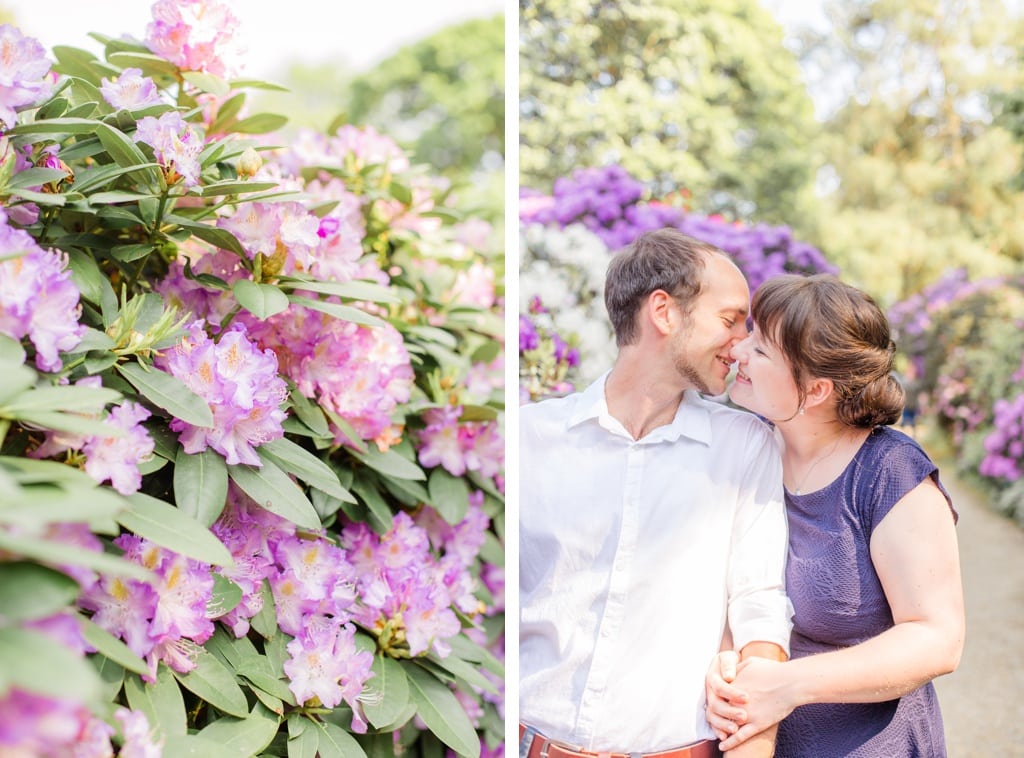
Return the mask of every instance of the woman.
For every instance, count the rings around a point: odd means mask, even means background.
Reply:
[[[901,418],[904,392],[890,375],[894,350],[886,317],[870,297],[830,276],[784,275],[767,281],[756,292],[752,302],[753,332],[732,350],[739,373],[729,392],[731,400],[772,422],[781,443],[790,546],[786,587],[795,608],[790,660],[783,663],[754,658],[740,663],[730,685],[732,662],[723,657],[708,675],[708,717],[727,751],[780,720],[776,746],[777,758],[945,756],[942,718],[931,679],[957,668],[964,640],[964,614],[955,526],[956,515],[934,465],[913,439],[887,426]]]

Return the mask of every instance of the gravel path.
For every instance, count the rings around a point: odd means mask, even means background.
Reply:
[[[942,478],[960,515],[958,530],[967,617],[967,633],[964,653],[958,671],[935,681],[944,718],[949,758],[988,758],[996,756],[1024,756],[1024,569],[1024,530],[996,512],[982,500],[981,495],[952,476],[953,465],[946,463],[941,466]]]

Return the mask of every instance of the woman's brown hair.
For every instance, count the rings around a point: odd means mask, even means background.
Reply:
[[[770,278],[758,288],[752,299],[752,316],[763,336],[786,354],[803,405],[808,382],[815,378],[829,379],[834,384],[838,418],[847,425],[864,428],[895,423],[901,416],[905,400],[904,390],[891,373],[895,348],[891,339],[888,319],[874,300],[862,291],[826,274],[807,276],[789,274]]]

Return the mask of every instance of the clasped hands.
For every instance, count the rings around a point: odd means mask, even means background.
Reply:
[[[736,651],[722,651],[715,657],[706,675],[707,719],[720,741],[719,747],[724,752],[730,750],[785,718],[797,706],[786,696],[783,678],[784,663],[754,656],[741,661]]]

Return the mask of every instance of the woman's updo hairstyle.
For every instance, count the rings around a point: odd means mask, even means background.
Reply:
[[[834,384],[839,420],[848,425],[865,429],[895,423],[901,416],[905,400],[904,390],[891,373],[895,347],[891,339],[888,319],[870,295],[827,274],[808,276],[786,274],[769,279],[756,290],[752,302],[752,316],[763,336],[786,355],[803,405],[807,384],[814,378],[830,379]]]

